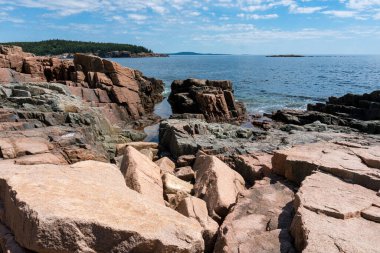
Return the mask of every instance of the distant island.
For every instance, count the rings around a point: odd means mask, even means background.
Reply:
[[[22,47],[26,51],[39,56],[57,56],[61,58],[72,58],[75,53],[83,53],[90,54],[106,58],[118,58],[141,57],[166,57],[169,55],[153,53],[155,52],[142,46],[133,45],[129,44],[109,43],[74,41],[53,39],[55,40],[47,40],[36,42],[12,42],[0,43],[6,45],[13,45]]]
[[[230,55],[228,54],[220,54],[208,53],[204,53],[188,52],[179,52],[177,53],[169,53],[169,55]]]
[[[287,54],[283,55],[270,55],[265,57],[306,57],[304,55],[300,55],[290,54]]]

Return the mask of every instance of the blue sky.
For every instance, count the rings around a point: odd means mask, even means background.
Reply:
[[[53,1],[39,0],[0,0],[0,41],[34,41],[57,38],[74,40],[129,43],[146,46],[156,52],[168,52],[193,51],[206,53],[261,54],[294,53],[305,54],[380,54],[380,0],[225,0],[155,0],[151,1],[133,0],[57,0]]]

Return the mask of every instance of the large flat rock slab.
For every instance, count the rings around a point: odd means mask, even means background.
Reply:
[[[274,179],[266,178],[256,183],[252,188],[241,193],[236,204],[227,216],[219,230],[217,242],[215,248],[215,252],[235,253],[242,252],[294,252],[292,241],[289,231],[294,212],[293,203],[294,193],[292,187],[288,184]]]
[[[368,189],[355,184],[346,183],[338,178],[327,174],[319,172],[308,177],[303,181],[302,186],[297,193],[295,204],[298,208],[301,204],[304,208],[336,218],[341,219],[347,219],[361,216],[361,212],[369,208],[374,204],[380,205],[380,199],[374,191]]]
[[[36,252],[48,252],[52,253],[75,252],[202,252],[204,248],[202,236],[202,228],[197,222],[182,215],[171,209],[156,203],[127,187],[122,175],[116,166],[100,162],[87,161],[69,165],[35,165],[31,166],[11,165],[4,167],[0,170],[0,184],[1,194],[0,198],[3,209],[1,222],[10,229],[21,246]]]
[[[378,208],[380,199],[375,192],[356,184],[351,184],[331,175],[325,174],[321,172],[317,172],[304,180],[301,187],[296,195],[295,205],[297,209],[297,213],[292,223],[291,232],[295,240],[295,245],[298,250],[304,252],[373,252],[378,252],[380,248],[380,242],[378,239],[380,232],[380,225],[377,220],[380,209]]]
[[[378,150],[378,146],[370,147],[357,148],[326,142],[321,142],[317,143],[296,146],[291,149],[276,151],[272,159],[273,171],[278,174],[285,176],[288,179],[297,183],[300,183],[313,172],[319,170],[330,173],[338,177],[350,182],[361,185],[365,187],[376,191],[380,189],[380,170],[367,165],[363,157],[371,158],[371,164],[376,164],[374,161],[377,156],[373,155],[370,156],[370,152],[375,149]],[[367,155],[358,155],[363,152],[367,152]]]
[[[352,253],[375,253],[379,252],[380,244],[378,239],[380,232],[380,224],[361,218],[354,218],[346,220],[338,219],[327,216],[322,216],[305,208],[301,208],[297,213],[293,221],[292,234],[295,239],[295,244],[300,251],[307,253],[339,253],[343,252]]]

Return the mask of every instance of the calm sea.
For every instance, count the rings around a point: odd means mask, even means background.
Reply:
[[[270,58],[263,56],[232,56],[173,56],[166,58],[134,58],[112,59],[125,66],[138,69],[146,75],[163,80],[166,86],[166,96],[170,91],[170,85],[173,80],[192,78],[227,80],[231,80],[234,86],[236,99],[244,102],[251,113],[268,112],[282,108],[291,108],[304,109],[308,103],[313,103],[323,101],[330,96],[339,96],[349,93],[361,93],[370,92],[376,89],[380,89],[380,56],[321,56],[298,58]],[[170,114],[170,108],[166,101],[156,107],[156,112],[165,118]]]

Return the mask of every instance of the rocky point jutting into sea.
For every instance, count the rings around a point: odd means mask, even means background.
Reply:
[[[168,119],[161,120],[153,113],[155,104],[162,100],[163,81],[145,77],[141,72],[98,57],[76,54],[73,60],[36,56],[23,52],[21,48],[0,46],[0,252],[50,252],[54,253],[89,252],[300,252],[380,252],[380,210],[380,91],[359,95],[349,94],[340,98],[331,98],[324,104],[309,105],[307,111],[282,110],[258,118],[247,114],[243,104],[235,101],[232,82],[194,79],[174,81],[169,99],[174,114]],[[144,142],[143,127],[159,122],[159,143]]]

